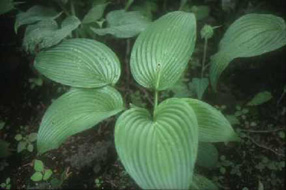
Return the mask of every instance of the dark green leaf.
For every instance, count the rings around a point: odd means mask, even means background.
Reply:
[[[34,52],[36,48],[41,49],[50,47],[56,45],[69,35],[70,35],[72,31],[76,29],[79,26],[80,22],[77,17],[71,16],[65,19],[62,23],[61,27],[59,30],[57,23],[53,20],[44,20],[33,25],[28,26],[26,30],[23,42],[23,45],[26,51],[32,53]]]
[[[96,5],[89,10],[89,11],[84,17],[82,21],[83,24],[86,24],[94,22],[101,18],[107,5],[109,4],[107,3],[103,3],[105,4],[100,4]]]
[[[105,28],[94,28],[92,29],[96,34],[101,35],[105,35],[110,34],[118,38],[128,38],[133,37],[137,35],[144,30],[149,25],[150,21],[139,12],[135,11],[127,12],[123,10],[118,10],[114,11],[110,11],[106,17],[107,23],[107,27]]]
[[[30,24],[32,24],[38,21],[54,19],[59,15],[54,9],[36,5],[32,7],[25,12],[20,12],[22,13],[17,14],[15,24],[15,30],[17,33],[18,28],[23,25]]]
[[[13,0],[0,0],[0,15],[4,14],[14,9],[14,4]]]
[[[205,91],[207,88],[209,84],[209,82],[208,78],[193,78],[192,80],[192,84],[195,90],[196,94],[198,98],[198,99],[202,99],[203,96]]]
[[[218,187],[210,180],[203,176],[196,174],[195,174],[193,178],[193,180],[194,188],[191,187],[190,190],[218,190]]]
[[[9,150],[9,143],[5,141],[0,139],[0,158],[4,158],[9,156],[11,154]]]
[[[198,154],[196,164],[202,167],[211,168],[217,167],[216,166],[218,159],[218,152],[216,148],[213,144],[209,143],[200,142],[199,145],[198,150]]]

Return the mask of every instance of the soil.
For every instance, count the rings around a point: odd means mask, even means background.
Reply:
[[[33,68],[33,56],[26,55],[21,48],[22,36],[14,33],[13,29],[14,17],[12,13],[0,17],[1,36],[0,59],[1,66],[0,75],[0,120],[6,123],[4,130],[0,130],[0,138],[10,143],[11,156],[0,160],[9,164],[1,171],[0,182],[4,182],[7,177],[11,178],[12,187],[17,189],[56,188],[47,183],[35,183],[30,180],[33,171],[32,162],[36,159],[42,160],[47,168],[52,168],[54,178],[60,179],[63,172],[68,173],[60,188],[67,189],[140,189],[124,170],[115,151],[113,136],[115,117],[111,118],[88,130],[69,138],[60,148],[39,156],[35,151],[31,153],[27,151],[16,153],[17,143],[14,138],[20,130],[19,126],[27,126],[27,133],[37,132],[41,119],[50,103],[69,88],[54,83],[45,78],[42,87],[37,87],[31,90],[29,79],[39,75]],[[264,184],[264,189],[280,190],[285,189],[285,166],[280,169],[274,169],[270,167],[260,170],[256,167],[263,157],[267,157],[272,163],[285,162],[285,139],[279,138],[279,132],[286,131],[285,127],[286,105],[286,96],[277,104],[281,96],[285,83],[286,63],[285,65],[286,46],[274,52],[257,57],[246,59],[236,59],[223,75],[219,88],[219,93],[215,94],[209,88],[205,101],[213,105],[226,105],[228,109],[224,113],[233,114],[235,105],[243,105],[258,92],[266,90],[271,91],[273,95],[272,100],[258,107],[250,108],[250,114],[243,120],[241,125],[234,126],[235,129],[245,130],[246,136],[242,138],[242,143],[230,143],[226,145],[222,143],[214,144],[219,149],[219,154],[224,156],[235,165],[242,165],[239,169],[241,175],[231,173],[233,166],[225,166],[226,172],[222,175],[220,167],[209,170],[198,167],[198,171],[219,183],[222,189],[237,190],[258,189],[259,180]],[[106,39],[105,41],[119,56],[125,72],[129,73],[128,63],[129,51],[125,48],[128,42],[131,48],[135,39],[128,40]],[[131,101],[130,95],[136,91],[137,85],[130,75],[120,78],[119,89],[122,93],[126,103]],[[280,4],[275,1],[279,6],[274,3],[272,7],[278,13],[282,12]],[[151,92],[140,91],[147,103]],[[215,39],[211,42],[210,52],[215,51],[217,43]],[[249,126],[246,121],[255,121],[258,125],[254,127]],[[260,133],[246,131],[265,131]],[[96,178],[100,183],[99,185],[95,182]]]

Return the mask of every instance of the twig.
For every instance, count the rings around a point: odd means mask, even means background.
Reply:
[[[285,130],[285,128],[276,128],[278,129],[266,130],[251,130],[241,129],[239,130],[243,132],[258,133],[270,133],[282,130]]]
[[[245,137],[248,138],[250,141],[251,139],[251,142],[258,146],[258,147],[263,148],[270,151],[279,156],[283,157],[286,155],[282,153],[280,153],[276,151],[271,148],[264,145],[262,145],[255,141],[255,140],[248,136]]]

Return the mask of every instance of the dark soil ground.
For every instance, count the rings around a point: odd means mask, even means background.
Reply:
[[[50,188],[77,189],[135,189],[139,188],[124,170],[117,156],[114,145],[113,136],[115,118],[111,118],[103,122],[96,127],[69,138],[59,149],[51,151],[38,157],[36,151],[17,153],[17,142],[14,138],[16,134],[20,132],[20,126],[26,126],[26,134],[37,132],[42,116],[52,100],[57,98],[69,88],[54,83],[44,78],[44,85],[31,89],[29,79],[40,76],[33,68],[33,57],[25,54],[21,49],[21,35],[16,36],[13,30],[14,16],[9,14],[0,17],[1,42],[0,53],[0,120],[6,123],[4,129],[0,130],[0,138],[10,143],[11,156],[0,159],[0,183],[10,176],[13,189],[39,188],[44,189]],[[235,60],[224,74],[220,81],[219,92],[215,94],[209,88],[204,100],[213,105],[221,106],[225,105],[224,114],[235,114],[237,104],[250,111],[239,119],[241,124],[234,125],[235,130],[239,133],[242,139],[241,143],[230,143],[226,145],[222,143],[215,144],[219,151],[220,158],[217,167],[210,169],[197,167],[198,172],[215,181],[221,189],[232,190],[254,190],[259,188],[259,182],[263,184],[265,190],[280,190],[285,189],[285,138],[280,135],[286,132],[285,122],[286,110],[286,96],[281,99],[286,80],[285,76],[286,70],[286,46],[277,51],[253,58]],[[117,53],[123,65],[125,77],[121,77],[119,88],[127,103],[132,100],[131,94],[135,93],[138,89],[136,84],[128,73],[128,50],[126,50],[127,42],[132,47],[134,40],[124,40],[107,39],[106,43]],[[46,183],[36,183],[30,180],[33,170],[32,164],[35,159],[39,159],[43,161],[46,167],[52,169],[54,173],[52,179],[63,179],[61,184],[57,186]],[[268,102],[262,105],[248,108],[245,104],[257,93],[265,90],[272,92],[273,98]],[[143,100],[149,103],[152,98],[150,92],[139,89],[139,93]],[[274,2],[270,9],[282,14],[281,3]],[[217,39],[211,41],[210,52],[216,52]],[[187,74],[194,76],[197,71],[189,69]],[[217,19],[223,18],[219,13],[213,17]],[[194,56],[201,57],[201,53],[199,50]],[[197,47],[203,43],[198,41]],[[253,121],[257,125],[251,125]]]

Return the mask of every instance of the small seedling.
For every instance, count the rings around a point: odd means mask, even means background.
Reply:
[[[43,162],[40,160],[35,160],[34,164],[34,168],[35,172],[31,177],[30,179],[35,182],[41,181],[43,181],[41,180],[46,181],[50,178],[53,173],[51,169],[45,169]]]
[[[11,185],[10,182],[11,182],[10,178],[7,178],[5,182],[6,183],[1,183],[0,187],[4,189],[11,189]]]
[[[97,188],[101,187],[101,186],[103,182],[101,178],[101,177],[97,178],[95,180],[95,185]]]
[[[27,150],[30,152],[33,152],[34,148],[33,142],[35,142],[37,138],[37,133],[32,133],[28,135],[24,136],[20,133],[16,135],[15,138],[18,142],[17,151],[18,153],[21,152],[26,149]]]
[[[30,87],[31,90],[35,88],[36,87],[41,87],[43,85],[43,81],[42,78],[31,78],[29,79]]]

